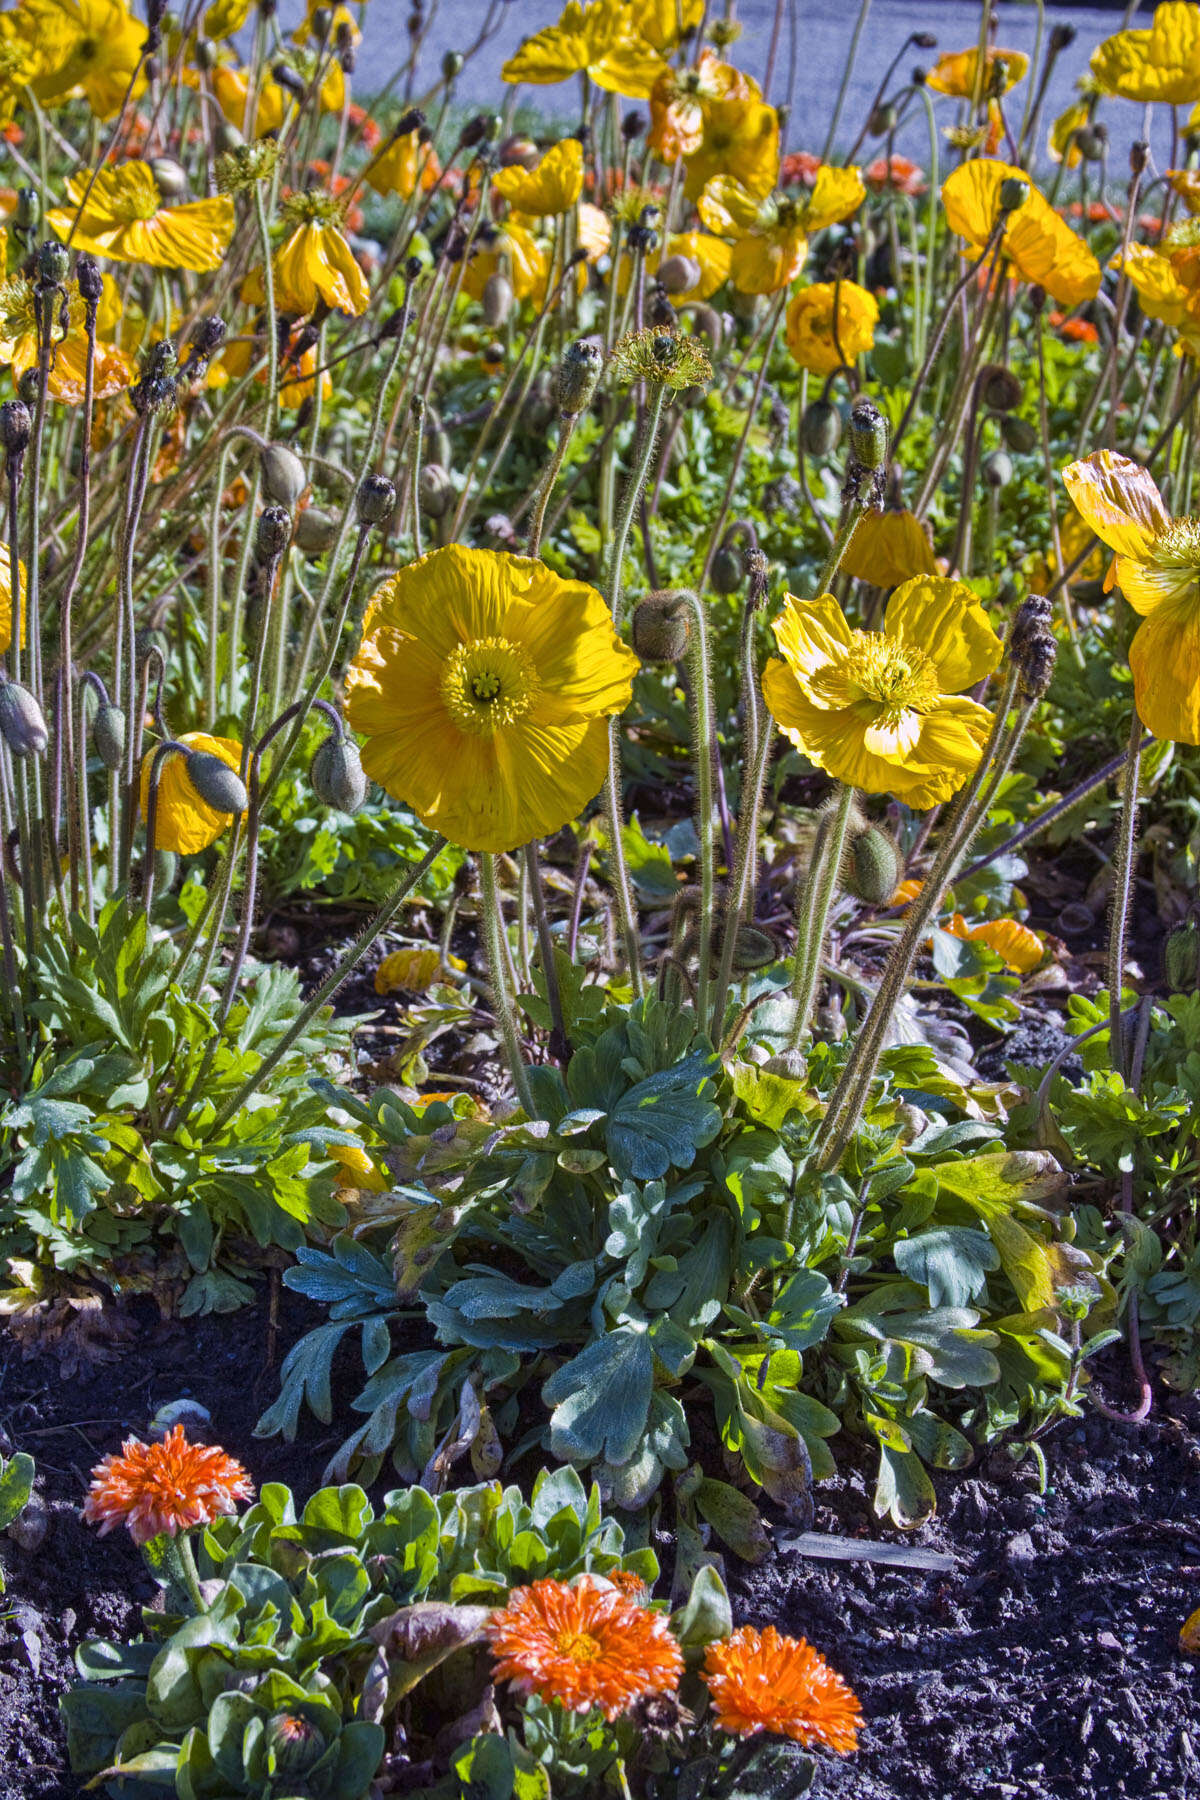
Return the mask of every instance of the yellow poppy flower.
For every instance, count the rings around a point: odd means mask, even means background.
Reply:
[[[933,576],[905,582],[889,599],[882,632],[852,630],[832,594],[808,602],[789,595],[773,627],[782,657],[769,660],[761,681],[767,705],[786,736],[816,765],[846,784],[872,792],[889,792],[913,808],[927,808],[947,800],[975,770],[992,723],[992,714],[962,693],[998,666],[1002,647],[973,591],[965,584]]]
[[[464,272],[463,289],[471,298],[481,302],[488,279],[497,272],[507,273],[517,300],[527,299],[544,292],[549,270],[549,258],[526,227],[511,217],[505,222],[491,246],[473,253]]]
[[[1026,171],[994,159],[973,159],[958,166],[943,185],[942,197],[948,223],[980,255],[1000,215],[1000,187],[1006,179],[1016,178],[1028,186],[1026,201],[1009,215],[1002,241],[1002,258],[1023,280],[1040,285],[1067,309],[1095,297],[1103,276],[1095,256],[1030,182]]]
[[[1200,745],[1200,518],[1172,518],[1150,473],[1140,465],[1107,449],[1064,468],[1063,480],[1078,511],[1095,534],[1117,554],[1113,577],[1131,606],[1143,619],[1128,650],[1138,716],[1155,736],[1177,742]]]
[[[732,99],[762,101],[757,83],[734,67],[720,61],[713,50],[705,48],[695,65],[681,70],[669,68],[659,77],[650,96],[650,126],[647,145],[659,162],[673,164],[682,156],[694,155],[701,147],[708,112],[719,102]]]
[[[580,198],[583,184],[583,145],[578,139],[568,138],[554,145],[531,171],[518,164],[498,170],[493,179],[493,189],[517,212],[534,217],[556,216],[568,212]]]
[[[735,96],[715,101],[704,109],[702,132],[697,149],[686,154],[684,189],[686,198],[697,201],[707,184],[719,176],[730,176],[752,195],[765,198],[776,184],[779,167],[779,129],[777,112],[759,99]]]
[[[19,108],[27,104],[26,88],[35,87],[42,78],[58,70],[66,62],[74,38],[69,23],[62,15],[40,14],[36,19],[27,5],[0,13],[0,127],[12,123]]]
[[[1103,41],[1091,55],[1091,72],[1102,91],[1139,102],[1163,101],[1174,105],[1200,100],[1200,8],[1186,0],[1169,0],[1156,8],[1150,29],[1123,30]]]
[[[12,597],[11,564],[7,543],[0,545],[0,653],[7,651],[12,643]],[[18,559],[18,566],[21,595],[26,595],[26,574],[24,562]],[[26,641],[26,624],[23,604],[21,638],[22,646]]]
[[[254,0],[212,0],[203,16],[203,35],[210,40],[219,40],[234,36],[245,26]]]
[[[159,268],[210,271],[220,267],[234,231],[234,206],[228,195],[165,207],[156,181],[148,163],[133,161],[100,170],[81,213],[79,207],[87,187],[86,175],[73,176],[67,183],[70,206],[49,211],[46,221],[60,238],[68,239],[78,216],[73,246],[115,261],[144,263]]]
[[[335,1190],[339,1193],[359,1191],[387,1192],[391,1184],[364,1148],[358,1145],[331,1143],[326,1146],[327,1157],[338,1165],[334,1180]]]
[[[342,213],[336,201],[317,189],[287,196],[279,210],[291,231],[273,257],[276,308],[292,316],[306,316],[320,303],[354,317],[364,313],[371,297],[367,280],[340,228]],[[261,269],[244,286],[245,295],[261,305],[264,297]]]
[[[425,993],[442,975],[441,953],[436,945],[412,945],[386,955],[379,964],[374,977],[374,986],[377,994],[384,996],[396,991]],[[460,971],[465,970],[466,964],[459,958],[452,956],[448,958],[450,966]]]
[[[578,815],[604,784],[608,759],[608,717],[627,706],[638,660],[616,635],[605,599],[585,583],[562,580],[538,561],[452,544],[403,569],[375,591],[364,621],[362,644],[347,677],[347,717],[364,739],[363,764],[368,775],[454,843],[473,851],[507,851],[554,832]]]
[[[1188,213],[1194,216],[1200,213],[1200,170],[1167,170],[1167,178],[1171,187],[1182,199]],[[1190,120],[1188,130],[1192,129]]]
[[[164,759],[158,778],[155,835],[155,848],[182,854],[194,854],[210,846],[231,823],[233,815],[219,812],[201,797],[188,776],[185,756],[174,754]],[[208,752],[236,770],[240,769],[242,748],[236,741],[199,732],[181,734],[177,741],[186,749]],[[140,773],[140,803],[142,820],[146,822],[152,764],[155,753],[153,747],[143,756]]]
[[[936,566],[928,530],[912,512],[902,508],[892,508],[881,512],[869,511],[861,515],[850,543],[842,559],[842,569],[855,578],[884,589],[896,587],[913,577],[936,574]]]
[[[999,956],[1009,969],[1021,974],[1026,974],[1037,968],[1044,959],[1045,948],[1038,934],[1016,920],[1006,919],[987,921],[971,926],[961,914],[955,913],[941,928],[962,940],[983,942]]]
[[[305,17],[294,31],[293,38],[298,43],[337,44],[339,32],[348,33],[351,47],[356,47],[361,43],[362,35],[356,16],[344,5],[336,5],[329,9],[324,0],[307,0]],[[322,33],[318,36],[313,16],[319,11],[326,12]]]
[[[213,93],[226,120],[240,130],[244,128],[249,88],[249,71],[226,64],[216,64],[209,75]],[[283,125],[287,100],[284,90],[269,73],[263,71],[257,95],[253,135],[258,138],[279,130]]]
[[[1065,161],[1068,168],[1073,169],[1081,163],[1082,157],[1075,134],[1090,123],[1091,109],[1086,101],[1078,101],[1067,107],[1054,121],[1047,139],[1049,153],[1055,162]]]
[[[802,195],[779,193],[759,199],[730,176],[714,177],[701,195],[698,208],[702,220],[712,232],[735,239],[731,261],[731,279],[740,292],[762,294],[777,292],[798,276],[806,258],[809,236],[852,215],[865,197],[865,188],[857,168],[837,169],[823,165],[818,170],[812,191]]]
[[[588,202],[580,202],[577,216],[577,237],[578,247],[584,250],[589,264],[597,263],[610,249],[612,234],[611,223],[602,209]]]
[[[585,7],[576,0],[569,0],[557,23],[532,35],[502,67],[500,76],[505,82],[553,85],[584,72],[598,87],[634,98],[646,98],[666,66],[663,59],[638,33],[634,8],[617,0],[595,0]]]
[[[802,368],[824,377],[843,364],[853,365],[858,356],[872,349],[880,311],[874,295],[851,280],[819,283],[800,288],[788,304],[786,318],[786,338],[793,357]],[[837,326],[834,330],[835,296]]]
[[[936,92],[953,97],[970,99],[975,96],[978,65],[978,48],[971,48],[956,52],[943,52],[926,75],[926,86]],[[989,48],[986,54],[985,69],[981,93],[983,98],[993,98],[1008,92],[1023,79],[1028,70],[1030,58],[1021,52],[998,48]]]
[[[1110,260],[1110,268],[1122,268],[1138,296],[1139,304],[1148,317],[1161,320],[1177,330],[1200,324],[1190,309],[1196,297],[1193,291],[1181,281],[1170,257],[1147,245],[1131,244],[1124,256],[1118,251]]]
[[[700,25],[705,13],[704,0],[639,0],[636,10],[636,25],[639,35],[656,50],[665,55],[675,48],[685,36]]]
[[[366,181],[379,194],[395,193],[407,201],[418,191],[429,192],[441,177],[441,165],[431,142],[422,141],[418,130],[391,139],[366,167]]]
[[[15,275],[0,284],[0,364],[11,365],[14,381],[39,365],[37,302],[33,285],[25,276]],[[81,404],[85,397],[87,342],[84,328],[85,306],[74,281],[67,283],[67,334],[61,336],[57,314],[55,339],[49,367],[48,392],[54,400],[68,404]],[[134,367],[121,349],[102,338],[119,316],[120,309],[102,301],[97,313],[97,340],[94,367],[94,398],[106,399],[126,389],[134,379]],[[112,283],[105,281],[105,301]]]
[[[63,59],[32,83],[37,100],[50,105],[77,95],[85,99],[98,120],[108,120],[119,112],[141,58],[147,28],[118,0],[26,0],[29,16],[39,36],[44,32],[61,45],[64,31],[68,34]],[[134,84],[133,98],[141,97],[147,82],[142,73]]]

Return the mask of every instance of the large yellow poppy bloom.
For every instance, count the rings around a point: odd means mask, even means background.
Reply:
[[[233,815],[217,811],[200,796],[187,773],[187,758],[176,754],[165,758],[159,773],[155,825],[155,848],[182,854],[195,854],[211,845],[231,823]],[[241,765],[242,746],[235,741],[201,732],[181,734],[177,741],[187,750],[209,752],[237,771]],[[156,747],[147,751],[142,760],[140,772],[140,805],[143,822],[147,821],[150,781]]]
[[[961,693],[997,667],[1002,647],[974,593],[966,584],[925,575],[903,583],[889,601],[881,633],[851,629],[832,594],[808,602],[789,595],[773,626],[781,655],[767,663],[761,684],[768,707],[788,739],[818,766],[844,783],[872,792],[891,793],[910,807],[923,809],[946,801],[975,771],[993,721],[989,711]]]
[[[598,592],[581,582],[562,580],[537,560],[451,544],[406,567],[376,590],[365,617],[362,644],[347,677],[347,717],[362,737],[365,772],[432,827],[466,850],[505,852],[555,831],[576,817],[601,788],[608,768],[608,717],[627,706],[638,661],[615,633],[607,604]]]
[[[709,182],[719,176],[729,176],[750,194],[762,198],[771,192],[779,173],[779,128],[776,110],[756,97],[733,95],[713,102],[703,109],[701,138],[696,150],[686,153],[684,191],[687,199],[697,200]]]
[[[1143,621],[1128,650],[1138,716],[1154,735],[1177,743],[1200,744],[1200,517],[1172,518],[1150,473],[1140,465],[1107,449],[1063,469],[1063,480],[1079,513],[1097,536],[1117,554],[1112,578]]]
[[[1142,102],[1164,101],[1176,105],[1200,100],[1200,8],[1186,0],[1168,0],[1156,8],[1151,28],[1124,30],[1103,41],[1091,55],[1091,72],[1103,92]]]
[[[569,0],[557,23],[534,34],[502,65],[501,76],[505,82],[553,85],[584,72],[598,87],[634,98],[647,98],[666,66],[663,58],[640,34],[634,8],[617,0],[595,0],[585,7],[576,0]]]
[[[781,193],[759,199],[729,175],[711,180],[700,197],[698,209],[705,225],[716,234],[734,239],[730,272],[734,286],[744,293],[771,294],[787,286],[802,271],[811,234],[849,217],[865,198],[865,188],[858,169],[820,166],[812,190],[803,196]]]
[[[852,281],[815,283],[800,289],[789,302],[786,317],[786,338],[793,356],[801,368],[825,377],[844,363],[852,366],[859,355],[872,349],[880,311],[873,294]],[[835,297],[837,326],[834,330]]]
[[[980,255],[1000,215],[1000,187],[1012,177],[1027,185],[1028,193],[1023,204],[1009,214],[1001,245],[1002,257],[1023,280],[1042,286],[1059,304],[1070,308],[1096,296],[1102,279],[1100,266],[1093,254],[1031,183],[1025,170],[987,157],[963,162],[943,183],[942,197],[948,223]]]
[[[98,120],[107,120],[118,114],[142,55],[147,28],[118,0],[26,0],[26,6],[39,38],[43,37],[61,47],[51,66],[31,84],[38,101],[53,105],[74,95],[83,96]],[[147,86],[143,72],[133,86],[133,98],[139,98]]]
[[[165,207],[153,173],[147,163],[133,161],[100,171],[80,214],[79,208],[87,187],[87,175],[73,176],[68,182],[69,207],[50,210],[46,221],[60,238],[67,239],[78,221],[73,240],[74,247],[115,261],[144,263],[159,268],[211,271],[220,267],[233,235],[235,214],[232,199],[222,196]]]
[[[704,232],[685,232],[670,235],[645,254],[644,267],[647,275],[658,275],[663,262],[673,258],[681,258],[693,264],[698,272],[698,280],[689,288],[673,291],[672,298],[676,306],[693,301],[706,301],[729,278],[733,247],[719,237]],[[620,259],[617,275],[618,291],[624,295],[632,278],[631,259],[627,256]]]
[[[943,52],[927,74],[925,84],[929,89],[947,96],[970,99],[974,97],[978,65],[978,48],[971,48],[956,52]],[[998,88],[1000,95],[1008,92],[1026,75],[1030,60],[1024,53],[995,47],[987,50],[982,88],[982,98],[994,97]]]
[[[650,96],[651,122],[647,145],[659,161],[669,164],[697,152],[702,145],[707,115],[719,102],[732,99],[762,101],[758,84],[733,66],[720,61],[713,50],[705,48],[695,65],[682,70],[667,68],[659,78]]]
[[[493,179],[493,189],[517,212],[533,217],[555,216],[568,212],[580,198],[583,184],[583,146],[579,139],[571,138],[555,144],[532,171],[518,164],[498,170]]]

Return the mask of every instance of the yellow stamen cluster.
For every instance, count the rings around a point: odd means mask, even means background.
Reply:
[[[811,683],[814,697],[830,705],[843,706],[864,700],[893,720],[908,710],[928,714],[936,702],[938,691],[937,673],[930,658],[910,644],[901,644],[879,633],[855,630],[843,658],[814,674]]]
[[[513,724],[527,713],[538,694],[540,685],[532,662],[526,652],[503,637],[489,637],[458,646],[447,659],[441,685],[442,698],[458,728],[478,734],[489,734]]]

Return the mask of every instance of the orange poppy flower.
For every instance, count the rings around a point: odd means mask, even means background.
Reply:
[[[650,97],[651,122],[647,146],[661,163],[674,164],[681,156],[693,155],[701,148],[708,113],[717,103],[731,99],[761,101],[761,92],[753,80],[729,64],[723,63],[711,49],[704,49],[696,65],[682,70],[666,69],[656,83]]]

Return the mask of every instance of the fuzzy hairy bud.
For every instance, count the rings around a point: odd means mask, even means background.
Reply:
[[[4,681],[0,686],[0,734],[13,756],[20,759],[43,754],[48,742],[48,733],[43,714],[34,695],[26,687],[11,681]]]
[[[275,504],[271,504],[264,508],[257,525],[256,546],[259,557],[265,562],[269,562],[281,556],[286,549],[291,537],[291,517],[285,507]]]
[[[744,584],[746,575],[746,562],[743,553],[736,545],[725,543],[719,548],[714,556],[710,576],[713,588],[722,595],[731,595],[740,591]]]
[[[658,270],[658,280],[668,295],[679,295],[696,288],[701,280],[700,266],[694,258],[677,253],[663,259]]]
[[[69,253],[66,246],[56,240],[47,240],[40,246],[37,257],[37,270],[39,281],[45,286],[59,287],[65,281],[69,265]]]
[[[302,461],[290,448],[278,443],[266,443],[260,451],[260,471],[264,490],[270,500],[280,506],[290,508],[297,504],[308,484],[307,474]]]
[[[364,526],[375,526],[385,523],[393,514],[396,502],[396,488],[389,478],[375,473],[364,478],[359,487],[357,497],[357,512],[360,523]]]
[[[981,396],[987,407],[996,412],[1007,413],[1018,407],[1023,396],[1023,384],[1012,370],[1001,364],[989,364],[980,372],[979,385]]]
[[[329,514],[318,508],[310,506],[301,511],[296,521],[294,542],[305,555],[317,555],[330,548],[337,537],[337,523]]]
[[[17,204],[13,217],[17,229],[27,233],[33,233],[39,228],[42,218],[42,207],[38,191],[32,187],[23,187],[17,191]]]
[[[872,825],[854,837],[849,849],[844,877],[846,886],[860,899],[873,906],[885,906],[895,891],[903,872],[903,859],[899,846],[891,835],[880,827]]]
[[[310,766],[310,779],[315,796],[325,805],[348,814],[356,813],[366,800],[368,784],[357,745],[348,737],[330,736],[318,747]]]
[[[1014,476],[1014,468],[1011,458],[1005,449],[997,449],[992,451],[982,461],[982,475],[986,486],[995,490],[1000,490],[1011,484]]]
[[[454,504],[457,496],[453,480],[447,469],[438,463],[430,462],[421,469],[418,481],[418,501],[421,510],[428,518],[443,518]]]
[[[9,458],[20,457],[24,453],[30,438],[32,421],[28,407],[20,400],[0,403],[0,442]]]
[[[97,711],[92,726],[92,741],[97,755],[104,766],[112,771],[118,771],[123,763],[126,739],[126,718],[123,710],[108,702],[102,702]]]
[[[485,320],[489,327],[494,329],[504,324],[510,315],[514,300],[514,291],[508,277],[501,271],[495,271],[486,281],[482,297],[482,308]]]
[[[248,804],[247,791],[237,771],[232,768],[219,756],[203,750],[189,750],[185,758],[186,771],[189,781],[203,800],[220,813],[235,814],[244,812]]]
[[[1029,197],[1030,189],[1028,181],[1019,177],[1011,176],[1004,179],[1000,184],[998,197],[1001,214],[1008,215],[1017,210],[1025,204]]]
[[[842,434],[842,418],[838,408],[827,400],[818,399],[809,403],[804,412],[801,423],[801,434],[805,450],[814,458],[827,458],[837,450]]]
[[[1004,417],[1001,423],[1001,433],[1005,444],[1009,450],[1019,454],[1027,454],[1036,448],[1038,441],[1037,429],[1031,422],[1010,414]]]
[[[598,343],[588,340],[577,340],[566,347],[558,370],[557,397],[559,412],[566,416],[576,416],[589,406],[594,395],[604,366],[604,352]]]
[[[1040,698],[1047,692],[1052,681],[1057,653],[1057,644],[1051,628],[1052,608],[1050,602],[1041,596],[1031,595],[1021,606],[1014,621],[1009,642],[1009,657],[1018,670],[1018,693],[1026,701]]]
[[[632,641],[635,652],[645,663],[674,664],[681,660],[688,648],[692,627],[690,605],[679,594],[669,591],[656,591],[646,596],[634,609],[631,628]]]

